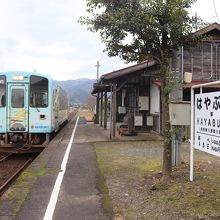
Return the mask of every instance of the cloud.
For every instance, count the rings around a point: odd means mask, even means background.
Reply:
[[[70,0],[0,0],[0,71],[17,70],[23,70],[32,71],[35,69],[39,72],[50,74],[55,80],[62,80],[80,78],[96,78],[96,62],[100,59],[100,75],[126,66],[123,61],[117,58],[109,58],[102,52],[105,47],[101,42],[99,35],[87,31],[87,27],[79,24],[78,20],[80,16],[85,15],[85,0],[76,1]],[[199,7],[195,8],[201,10],[203,7],[207,11],[204,0],[198,0]],[[213,5],[209,5],[211,12],[213,17]],[[219,4],[216,0],[217,9],[220,8]]]
[[[13,70],[26,70],[31,71],[36,70],[52,74],[55,79],[64,79],[86,77],[94,77],[90,72],[90,68],[95,69],[92,59],[98,56],[103,48],[97,36],[87,31],[85,26],[81,26],[78,22],[79,17],[85,12],[85,2],[77,3],[71,0],[40,0],[36,1],[30,0],[0,0],[1,5],[0,12],[0,57],[1,61],[0,66],[0,71]]]

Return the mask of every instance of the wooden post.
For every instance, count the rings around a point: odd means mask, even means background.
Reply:
[[[97,92],[96,105],[96,111],[95,124],[99,124],[99,98],[100,94],[98,93]]]
[[[131,135],[132,135],[133,128],[132,121],[132,113],[131,112],[132,110],[130,106],[128,109],[128,134]]]
[[[100,99],[101,97],[101,101],[100,114],[100,125],[102,128],[103,124],[103,92],[101,92],[101,96]]]
[[[115,137],[116,133],[116,101],[117,97],[116,84],[113,84],[113,88],[112,103],[112,136]]]
[[[105,92],[104,95],[104,129],[107,129],[107,106],[108,102],[107,97],[107,92]]]
[[[113,131],[112,127],[112,123],[113,125],[112,120],[112,116],[113,108],[112,110],[113,96],[113,86],[111,83],[111,100],[110,105],[111,103],[110,110],[110,139],[112,139],[112,129]]]

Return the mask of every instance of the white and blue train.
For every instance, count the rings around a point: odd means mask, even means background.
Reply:
[[[48,76],[34,72],[8,72],[4,73],[0,73],[0,151],[10,151],[10,149],[15,149],[21,146],[27,146],[38,151],[36,148],[44,143],[48,143],[51,137],[51,135],[58,131],[61,126],[68,120],[68,100],[67,95],[50,76]]]

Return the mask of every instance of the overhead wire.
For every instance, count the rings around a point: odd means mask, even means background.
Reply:
[[[205,19],[213,19],[217,18],[219,23],[220,23],[220,20],[219,16],[217,12],[216,3],[215,5],[215,0],[213,0],[213,7],[216,15],[214,16],[208,17]],[[189,8],[191,15],[194,17],[196,13],[193,13],[195,12],[191,9],[193,8]]]
[[[215,13],[219,23],[220,23],[220,20],[216,9],[215,0],[213,0],[213,5]]]
[[[102,59],[103,59],[105,55],[105,51],[103,51],[102,54],[101,58],[98,60],[102,61]]]

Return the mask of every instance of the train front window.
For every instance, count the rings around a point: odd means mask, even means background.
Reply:
[[[24,89],[19,89],[15,88],[17,89],[12,89],[12,108],[24,108]]]
[[[33,107],[47,107],[48,105],[48,79],[44,77],[36,76],[32,75],[30,78],[30,106]]]
[[[6,105],[6,76],[2,75],[0,75],[0,107],[5,107]]]

